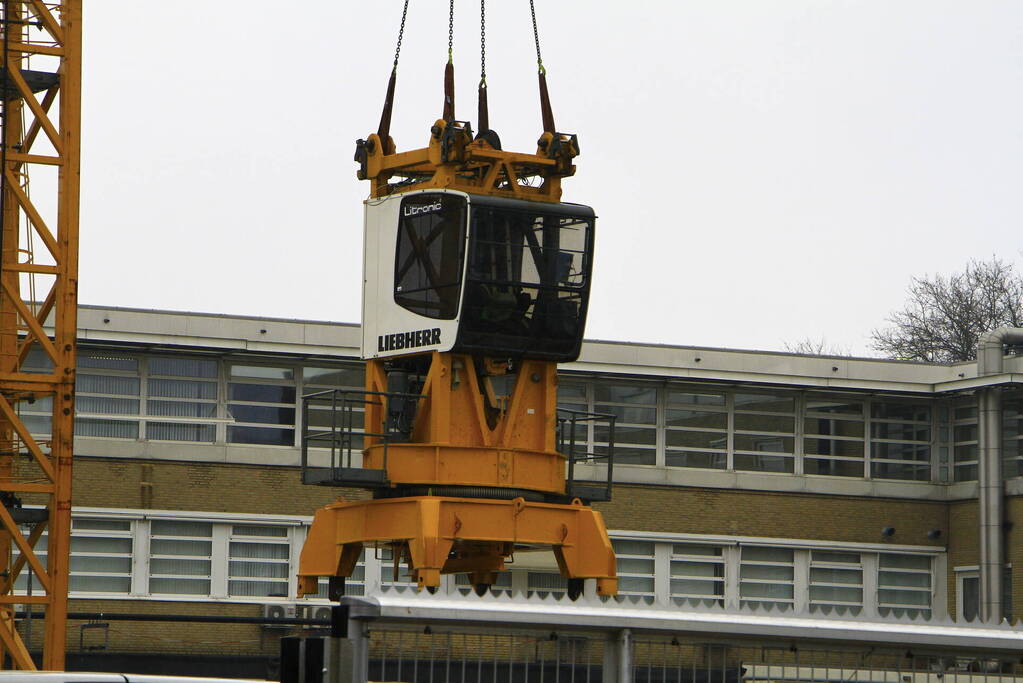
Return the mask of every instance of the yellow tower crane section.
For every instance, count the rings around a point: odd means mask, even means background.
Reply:
[[[0,662],[7,658],[16,669],[36,669],[16,621],[15,605],[42,612],[44,625],[42,664],[46,670],[64,670],[70,539],[75,369],[76,365],[81,58],[81,0],[0,0],[0,25],[3,68],[0,80],[0,167],[0,214],[3,220],[0,235]],[[50,410],[51,419],[22,420],[19,407],[34,402],[33,413]],[[47,534],[45,554],[36,551],[37,542]],[[30,596],[20,587],[20,579],[35,587]]]
[[[610,498],[614,416],[560,411],[557,405],[557,364],[578,358],[586,317],[592,269],[595,217],[591,207],[561,202],[561,181],[575,173],[578,138],[556,131],[536,32],[543,130],[534,153],[505,151],[489,126],[484,58],[479,90],[479,134],[455,115],[454,69],[451,54],[452,1],[442,116],[431,125],[427,146],[399,153],[389,133],[404,17],[378,131],[357,143],[358,178],[371,182],[364,223],[363,357],[366,361],[366,390],[325,392],[304,398],[303,473],[305,483],[369,489],[370,499],[330,504],[317,512],[299,564],[299,594],[317,593],[319,577],[329,577],[332,599],[338,598],[365,548],[390,550],[396,566],[403,560],[418,587],[436,591],[443,574],[465,574],[482,594],[516,553],[552,550],[573,598],[582,592],[585,579],[595,579],[598,594],[613,595],[617,592],[616,561],[602,517],[588,502]],[[592,422],[608,434],[608,447],[601,453],[580,452],[581,434]],[[580,482],[574,475],[581,461],[607,476],[598,482]]]

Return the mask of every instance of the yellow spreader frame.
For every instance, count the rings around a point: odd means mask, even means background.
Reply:
[[[419,588],[436,589],[443,574],[468,573],[474,585],[489,585],[514,552],[552,549],[563,577],[570,579],[596,579],[598,595],[617,594],[616,560],[601,514],[578,499],[561,504],[528,499],[559,497],[566,501],[566,461],[557,450],[557,374],[554,362],[525,360],[518,364],[515,386],[505,404],[496,400],[488,376],[501,373],[502,361],[454,353],[432,352],[409,443],[383,443],[381,438],[366,436],[363,467],[385,470],[387,483],[393,488],[473,487],[482,497],[423,495],[334,503],[318,510],[300,558],[298,594],[316,594],[319,576],[350,577],[364,548],[392,548],[397,562],[403,558]],[[545,132],[536,154],[509,153],[491,148],[484,139],[470,140],[454,122],[439,121],[432,127],[429,147],[397,154],[392,140],[370,135],[360,177],[371,180],[373,198],[413,189],[442,188],[545,202],[560,201],[560,178],[575,173],[571,160],[578,152],[574,138]],[[387,379],[383,361],[369,360],[366,365],[366,395],[387,392]],[[366,432],[384,433],[385,410],[382,401],[366,405]],[[394,175],[405,177],[405,183],[389,184]],[[486,364],[486,372],[478,372],[477,363]],[[536,495],[514,495],[518,491]]]

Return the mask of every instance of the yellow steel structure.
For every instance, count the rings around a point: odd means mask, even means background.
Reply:
[[[494,575],[515,552],[552,549],[562,574],[578,592],[582,579],[594,578],[600,595],[617,593],[616,559],[601,514],[578,499],[558,504],[492,493],[496,490],[514,490],[566,496],[566,461],[556,448],[557,402],[556,363],[537,360],[516,360],[515,383],[506,403],[496,400],[489,377],[505,373],[508,359],[434,352],[405,355],[428,367],[409,442],[383,443],[381,438],[366,436],[363,467],[384,470],[391,489],[463,487],[489,492],[476,497],[437,495],[388,497],[332,504],[318,510],[300,559],[299,594],[316,593],[318,576],[350,577],[363,548],[391,547],[396,565],[403,558],[419,588],[436,589],[442,574],[467,573],[479,590],[494,583]],[[439,189],[548,203],[561,201],[561,178],[575,174],[576,136],[554,133],[552,120],[533,154],[502,151],[485,134],[474,138],[467,122],[455,121],[452,113],[433,124],[427,148],[398,153],[385,127],[357,145],[358,178],[371,181],[371,199],[414,190]],[[369,359],[366,368],[366,393],[371,397],[387,392],[385,361]],[[365,432],[385,433],[385,403],[369,400],[366,407]]]
[[[16,669],[36,669],[15,619],[15,605],[43,612],[42,668],[49,670],[64,669],[69,571],[75,368],[76,364],[81,55],[81,0],[0,0],[3,62],[2,93],[3,144],[0,153],[3,176],[0,203],[3,236],[0,245],[0,662],[6,656]],[[25,402],[53,406],[49,440],[35,440],[18,412]],[[14,594],[14,580],[28,573],[33,595]],[[23,496],[46,505],[45,514],[20,506]],[[33,549],[45,531],[48,536],[45,556]],[[25,362],[34,349],[40,357],[29,365]]]

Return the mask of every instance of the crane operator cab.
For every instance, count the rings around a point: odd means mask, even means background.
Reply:
[[[363,358],[374,359],[419,352],[444,351],[492,357],[567,362],[577,359],[585,324],[591,273],[595,217],[592,208],[575,204],[528,201],[445,190],[423,190],[367,200],[365,216],[364,311],[375,311],[363,321]]]

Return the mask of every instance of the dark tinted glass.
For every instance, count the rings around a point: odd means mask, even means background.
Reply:
[[[402,199],[399,218],[395,270],[395,301],[403,307],[425,317],[437,319],[453,319],[457,316],[464,253],[465,219],[465,199],[459,196],[439,193],[416,195]]]

